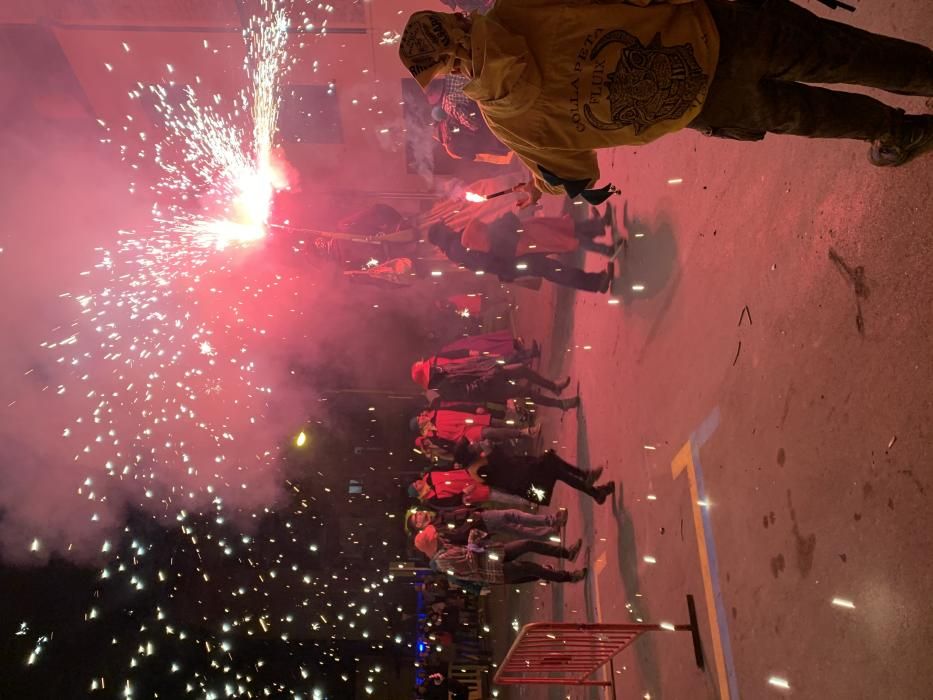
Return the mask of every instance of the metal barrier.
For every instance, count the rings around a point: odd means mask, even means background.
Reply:
[[[613,681],[590,679],[593,674],[646,632],[663,631],[689,631],[692,635],[696,663],[699,668],[705,668],[693,596],[687,596],[690,624],[640,624],[531,623],[523,627],[495,676],[494,683],[502,685],[527,684],[610,686]]]
[[[450,669],[450,676],[458,681],[468,688],[469,693],[468,696],[469,700],[481,700],[486,696],[484,686],[489,684],[486,682],[488,667],[479,665],[451,664]]]

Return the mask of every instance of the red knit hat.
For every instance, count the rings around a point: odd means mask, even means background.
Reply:
[[[414,362],[411,369],[411,377],[414,382],[425,389],[428,389],[430,380],[431,366],[429,361],[424,360]]]
[[[438,549],[438,541],[436,529],[430,525],[419,532],[414,539],[414,544],[416,548],[430,558],[434,556]]]

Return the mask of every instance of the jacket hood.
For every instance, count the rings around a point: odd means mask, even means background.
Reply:
[[[472,69],[473,79],[464,88],[465,94],[481,104],[484,113],[492,117],[507,118],[518,116],[532,106],[541,91],[541,76],[538,66],[523,37],[515,34],[493,20],[483,15],[474,15],[471,33]]]

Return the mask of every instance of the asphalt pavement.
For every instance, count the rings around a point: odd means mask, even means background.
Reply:
[[[696,669],[690,635],[665,631],[646,634],[614,660],[615,697],[684,700],[712,698],[897,698],[916,700],[933,697],[933,553],[933,156],[893,171],[870,167],[864,144],[769,136],[763,143],[745,145],[682,132],[640,149],[618,149],[601,156],[604,177],[624,192],[613,200],[617,230],[630,241],[611,298],[544,287],[540,292],[518,290],[513,322],[517,333],[543,342],[542,368],[579,381],[583,406],[563,417],[543,408],[544,445],[585,466],[604,466],[619,487],[614,504],[601,506],[561,485],[556,500],[571,511],[567,540],[582,536],[589,545],[587,582],[510,590],[509,624],[497,632],[500,649],[515,635],[510,622],[683,622],[689,593],[696,601],[707,668]],[[933,15],[924,1],[875,3],[861,2],[855,14],[835,17],[877,31],[931,42]],[[611,697],[611,691],[568,687],[500,689],[500,697],[547,698]],[[595,271],[603,262],[591,254],[576,259]],[[895,102],[923,112],[923,100],[899,98]]]

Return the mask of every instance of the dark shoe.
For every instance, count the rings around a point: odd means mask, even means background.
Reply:
[[[580,397],[579,396],[575,397],[561,400],[560,410],[566,411],[578,408],[580,404]]]
[[[869,153],[869,159],[872,164],[879,167],[895,167],[903,165],[925,153],[933,150],[933,115],[907,115],[902,118],[902,123],[895,133],[872,142]]]
[[[582,539],[578,539],[578,541],[572,546],[567,549],[567,556],[564,558],[570,561],[574,561],[577,557],[582,547],[583,543]]]
[[[599,289],[599,293],[606,293],[610,291],[615,272],[615,266],[613,262],[609,262],[605,271],[601,273],[602,277]]]
[[[605,503],[606,499],[615,492],[615,482],[610,482],[607,484],[597,487],[595,496],[594,497],[597,503],[601,505]]]
[[[587,577],[588,572],[588,568],[584,566],[584,568],[571,572],[570,571],[569,582],[579,582],[583,580]]]
[[[585,480],[588,485],[594,485],[598,480],[605,470],[602,466],[597,468],[593,469],[588,472]]]

